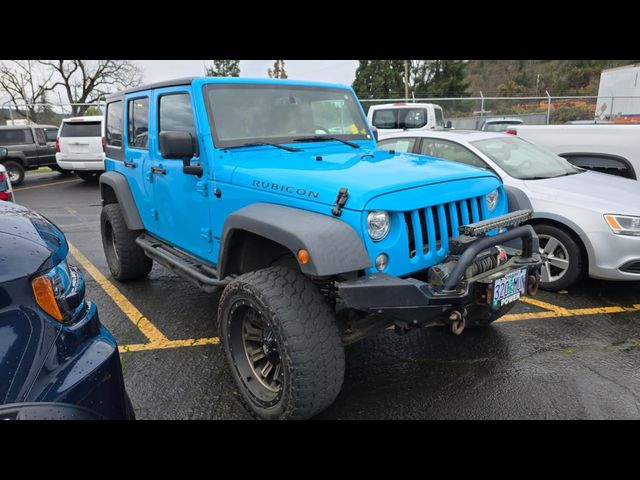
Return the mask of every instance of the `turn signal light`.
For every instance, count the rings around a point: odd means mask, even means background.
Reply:
[[[309,253],[306,249],[299,249],[297,253],[297,258],[300,263],[301,264],[305,265],[309,262],[310,258]]]
[[[58,321],[62,321],[63,317],[60,310],[54,294],[52,282],[47,276],[38,276],[32,280],[32,287],[36,301],[38,304],[45,312]]]

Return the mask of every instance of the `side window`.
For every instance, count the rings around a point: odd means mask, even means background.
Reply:
[[[466,164],[476,167],[485,169],[489,167],[478,157],[466,148],[454,143],[437,139],[424,138],[422,144],[420,153],[423,155],[440,158]]]
[[[106,144],[110,146],[120,148],[122,147],[123,127],[123,101],[117,101],[107,104],[105,138],[106,136]]]
[[[396,139],[389,139],[378,142],[378,147],[384,150],[394,150],[397,152],[413,152],[414,146],[415,146],[416,138],[398,138]]]
[[[2,129],[0,132],[0,145],[10,145],[25,144],[34,143],[32,135],[31,130],[17,129]]]
[[[128,145],[131,147],[145,149],[148,147],[149,104],[148,97],[133,99],[128,101]]]
[[[402,109],[400,115],[399,128],[420,128],[426,125],[428,119],[426,109]]]
[[[374,127],[381,129],[390,129],[397,128],[397,114],[398,110],[386,109],[388,110],[380,110],[374,111],[372,122]]]
[[[39,128],[35,130],[38,143],[38,144],[43,146],[46,145],[46,138],[43,129]]]
[[[44,128],[44,133],[47,141],[50,142],[55,142],[57,137],[58,131],[58,129],[54,128]]]
[[[441,127],[443,126],[443,115],[442,110],[438,108],[434,108],[435,121],[436,125],[436,126]]]
[[[184,93],[178,94],[168,94],[160,97],[159,102],[159,131],[185,131],[191,133],[192,137],[196,140],[196,131],[192,108],[189,94]]]

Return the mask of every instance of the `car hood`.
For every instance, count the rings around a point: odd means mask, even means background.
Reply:
[[[640,215],[640,185],[638,181],[628,179],[608,174],[589,171],[578,174],[547,179],[525,181],[526,188],[536,197],[547,200],[553,199],[567,205],[573,205],[601,213],[612,213],[634,215]]]
[[[68,246],[63,233],[42,216],[21,206],[8,202],[0,201],[0,283],[31,275],[50,268],[54,266],[66,257],[68,252]]]
[[[402,153],[393,154],[383,150],[368,150],[363,149],[347,152],[328,153],[318,150],[318,154],[307,151],[298,153],[285,152],[238,159],[231,183],[242,186],[298,198],[302,197],[317,202],[329,205],[334,205],[340,188],[347,188],[349,196],[345,208],[353,210],[363,210],[370,200],[379,196],[421,186],[478,178],[496,178],[493,174],[477,168],[454,162],[418,155]]]

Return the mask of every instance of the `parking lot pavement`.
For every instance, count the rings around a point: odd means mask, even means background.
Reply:
[[[442,419],[457,418],[483,419],[534,418],[564,419],[585,418],[640,418],[640,282],[623,283],[586,280],[566,294],[543,292],[517,306],[510,315],[485,330],[467,330],[457,338],[445,327],[428,328],[399,336],[388,329],[346,349],[346,373],[343,389],[335,404],[318,417],[327,419],[390,418]],[[216,311],[219,295],[202,293],[186,281],[156,265],[147,280],[123,283],[111,279],[102,249],[99,227],[100,203],[98,185],[55,174],[27,175],[26,181],[16,189],[16,201],[40,212],[64,230],[76,262],[86,273],[87,297],[98,305],[101,321],[113,332],[120,344],[125,380],[139,419],[222,419],[249,418],[240,403],[217,336]]]

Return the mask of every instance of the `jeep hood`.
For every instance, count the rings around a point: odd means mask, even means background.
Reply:
[[[232,184],[297,198],[303,198],[328,205],[334,205],[340,188],[347,187],[349,195],[345,208],[353,210],[363,210],[369,201],[379,196],[422,186],[480,178],[495,180],[495,188],[500,183],[493,174],[477,168],[454,162],[418,155],[402,153],[392,154],[386,151],[365,149],[334,153],[310,149],[303,152],[268,152],[261,150],[260,156],[246,152],[233,163],[237,166],[232,176]]]

